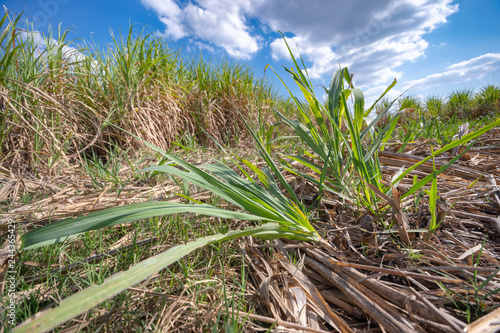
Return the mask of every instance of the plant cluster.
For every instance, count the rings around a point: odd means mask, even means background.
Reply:
[[[45,36],[33,30],[27,21],[25,29],[21,28],[20,16],[10,17],[7,12],[0,21],[0,109],[0,145],[2,161],[30,169],[38,165],[51,169],[60,158],[76,157],[83,154],[92,155],[92,149],[102,156],[113,146],[124,148],[137,148],[141,142],[121,133],[113,124],[163,149],[171,148],[173,142],[214,146],[212,138],[223,144],[232,143],[249,135],[236,110],[241,110],[253,125],[258,121],[270,121],[271,107],[286,104],[265,80],[256,78],[250,67],[223,59],[216,64],[201,57],[188,61],[169,48],[162,39],[130,27],[127,35],[111,33],[113,43],[104,46],[93,43],[82,42],[80,46],[67,40],[69,31],[59,29],[57,35],[50,34]]]

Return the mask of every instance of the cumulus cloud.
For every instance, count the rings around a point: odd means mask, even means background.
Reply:
[[[73,62],[82,61],[85,59],[85,55],[78,49],[64,44],[61,46],[59,41],[51,37],[44,36],[43,34],[37,31],[32,32],[22,31],[21,30],[20,35],[21,40],[26,41],[30,44],[32,43],[35,47],[38,53],[40,53],[43,57],[47,57],[51,53],[53,54],[61,48],[62,57],[63,61]]]
[[[465,82],[475,79],[480,79],[484,77],[489,73],[496,73],[500,72],[500,53],[488,53],[483,55],[448,66],[446,71],[440,73],[436,73],[417,80],[408,81],[405,89],[410,87],[419,88],[429,88],[452,82],[454,83]]]
[[[329,71],[336,66],[337,69],[339,64],[338,61],[339,57],[328,44],[312,44],[300,36],[289,38],[287,38],[288,46],[297,59],[300,55],[304,55],[309,58],[311,54],[315,54],[314,60],[311,67],[308,70],[309,76],[314,79],[321,77],[322,74]],[[283,58],[291,59],[291,57],[287,47],[283,39],[276,39],[270,44],[273,60],[279,60]],[[343,66],[350,65],[345,63],[344,62]]]
[[[247,59],[259,49],[259,37],[255,36],[250,33],[251,28],[247,21],[245,14],[249,5],[247,1],[215,0],[203,0],[195,2],[190,2],[180,5],[173,0],[141,0],[145,6],[154,10],[158,15],[161,22],[165,24],[165,28],[164,35],[175,40],[185,37],[190,36],[196,37],[203,41],[212,43],[217,46],[224,48],[230,56]]]
[[[406,62],[415,60],[423,55],[428,45],[423,36],[445,22],[447,17],[458,10],[458,5],[451,5],[451,0],[429,1],[425,0],[387,1],[376,1],[368,2],[359,0],[347,1],[341,3],[310,0],[306,9],[302,11],[291,6],[271,17],[273,11],[264,11],[269,24],[273,27],[294,33],[301,46],[301,54],[312,63],[311,69],[312,77],[318,77],[331,72],[338,68],[339,62],[343,66],[348,66],[356,74],[354,78],[357,85],[361,87],[377,85],[403,76],[396,68]],[[283,43],[279,38],[270,43],[274,59],[284,58]],[[284,6],[284,0],[274,0],[273,4],[278,7]]]
[[[289,40],[291,46],[299,45],[301,53],[310,66],[308,70],[311,78],[319,78],[336,70],[339,65],[348,66],[355,74],[354,78],[357,86],[363,87],[379,85],[402,76],[397,67],[409,61],[413,61],[423,56],[428,44],[424,38],[427,33],[447,22],[447,17],[458,10],[458,5],[451,0],[390,0],[376,1],[354,0],[327,1],[321,0],[196,0],[141,0],[144,5],[154,10],[165,25],[165,35],[177,40],[188,36],[225,49],[229,55],[241,58],[248,59],[265,45],[265,36],[258,35],[263,31],[281,31],[288,36],[293,36]],[[281,38],[269,41],[272,59],[276,60],[287,59],[289,55]]]
[[[149,8],[154,9],[158,15],[161,22],[165,24],[166,28],[165,31],[165,35],[172,38],[176,40],[185,37],[189,35],[188,28],[184,25],[185,15],[181,9],[174,0],[141,0],[142,4]]]

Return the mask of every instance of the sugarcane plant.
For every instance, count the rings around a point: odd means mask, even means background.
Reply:
[[[454,148],[468,144],[461,152],[439,168],[416,183],[401,195],[401,200],[419,191],[431,181],[437,187],[437,177],[451,166],[472,147],[478,137],[500,124],[500,118],[464,136],[450,142],[435,151],[429,156],[408,168],[403,167],[394,175],[389,184],[383,180],[378,154],[394,133],[400,112],[392,114],[391,121],[382,128],[375,128],[378,123],[391,109],[398,98],[386,103],[373,119],[371,114],[375,107],[396,84],[396,79],[368,109],[364,110],[364,95],[360,89],[354,88],[353,77],[346,68],[341,68],[333,74],[329,87],[324,89],[327,95],[326,103],[320,102],[315,93],[302,56],[300,56],[301,68],[283,35],[284,41],[295,67],[285,69],[291,76],[303,94],[306,104],[293,94],[281,78],[279,78],[290,94],[297,107],[299,120],[288,119],[278,111],[274,112],[282,121],[291,128],[307,147],[300,155],[286,155],[287,159],[296,162],[312,172],[313,176],[309,173],[300,171],[285,160],[282,161],[285,169],[316,184],[320,194],[325,190],[331,192],[349,202],[354,202],[372,212],[378,210],[377,199],[381,195],[387,198],[392,195],[393,188],[404,178],[421,165],[437,156]]]
[[[378,159],[378,151],[390,138],[395,128],[398,118],[397,113],[389,124],[380,130],[375,130],[375,126],[378,122],[391,108],[394,102],[389,103],[375,119],[370,118],[372,111],[376,105],[392,88],[396,84],[396,80],[389,86],[370,108],[364,109],[364,96],[360,88],[354,88],[353,78],[347,68],[340,68],[333,74],[329,87],[325,89],[327,97],[326,103],[320,102],[315,93],[302,57],[300,55],[301,68],[287,42],[283,36],[286,45],[295,67],[285,69],[292,77],[304,96],[306,104],[294,95],[280,77],[279,78],[289,92],[299,111],[299,120],[288,119],[283,114],[276,110],[276,115],[298,135],[308,148],[298,155],[286,155],[287,159],[297,162],[315,173],[317,177],[301,172],[285,162],[285,168],[289,171],[307,179],[320,187],[320,192],[324,189],[333,193],[349,202],[358,201],[370,209],[375,206],[376,197],[367,185],[371,184],[381,191],[389,191],[382,183],[382,174]],[[360,178],[366,181],[361,183]]]

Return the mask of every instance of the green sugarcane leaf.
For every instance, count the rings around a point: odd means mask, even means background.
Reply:
[[[315,172],[319,174],[321,173],[321,166],[317,164],[314,163],[308,159],[304,157],[300,156],[291,156],[287,155],[288,158],[299,163]]]
[[[472,147],[475,141],[469,144],[463,152],[456,156],[452,159],[446,164],[442,166],[439,170],[428,175],[419,181],[415,184],[406,192],[401,196],[401,200],[416,192],[419,190],[433,179],[443,172],[449,167],[453,164],[462,156]],[[407,169],[406,171],[402,173],[392,181],[393,185],[400,181],[403,177],[401,176],[409,174]],[[430,156],[433,157],[436,153],[435,151],[433,155]]]
[[[307,233],[291,228],[287,228],[275,223],[268,223],[262,226],[233,231],[226,234],[218,234],[205,237],[177,246],[134,265],[127,270],[116,274],[106,279],[102,284],[92,286],[62,300],[58,307],[46,310],[37,314],[36,318],[27,320],[22,324],[14,328],[13,332],[23,333],[28,332],[45,332],[53,329],[65,322],[87,311],[124,290],[146,279],[192,252],[207,245],[247,236],[252,236],[264,239],[274,239],[284,237],[292,239],[319,241],[319,237],[316,232]]]
[[[205,204],[183,204],[168,202],[147,202],[115,207],[91,213],[85,216],[81,216],[52,223],[44,227],[36,229],[22,235],[21,240],[24,250],[32,249],[61,242],[74,237],[82,233],[89,231],[148,218],[160,216],[190,212],[209,216],[213,216],[222,218],[246,220],[259,220],[270,221],[261,216],[257,216],[245,213],[241,213],[218,208]]]
[[[382,94],[372,105],[369,109],[366,110],[364,114],[365,116],[365,117],[369,115],[378,102],[396,85],[397,81],[395,78],[394,81],[392,83]]]

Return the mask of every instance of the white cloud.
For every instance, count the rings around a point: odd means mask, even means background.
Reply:
[[[165,24],[166,28],[165,31],[165,35],[174,39],[179,39],[188,36],[189,34],[187,27],[184,25],[183,21],[185,18],[182,11],[178,5],[176,4],[174,0],[141,0],[142,3],[147,7],[154,9],[159,16],[160,21]]]
[[[22,31],[21,30],[20,37],[23,41],[28,41],[28,44],[33,44],[39,54],[40,54],[44,57],[48,57],[48,53],[52,53],[54,54],[61,48],[62,54],[62,60],[70,63],[79,61],[83,61],[86,57],[79,49],[63,44],[62,47],[61,46],[60,41],[51,37],[44,36],[44,35],[37,31],[30,32]]]
[[[338,62],[339,56],[333,52],[332,48],[325,44],[322,45],[318,44],[314,45],[311,44],[301,36],[295,36],[297,37],[287,38],[287,43],[297,60],[299,58],[300,54],[309,58],[309,54],[316,54],[312,67],[308,69],[309,76],[312,78],[319,78],[324,72],[328,72],[333,68],[338,68],[339,64]],[[275,39],[270,45],[273,59],[278,60],[284,58],[291,59],[291,57],[287,47],[283,39]],[[349,64],[343,64],[344,66]]]
[[[259,49],[259,37],[250,34],[251,29],[247,22],[245,14],[249,5],[247,1],[237,1],[225,0],[221,1],[213,0],[203,0],[195,3],[189,2],[183,6],[179,6],[174,0],[141,0],[144,5],[154,10],[158,15],[162,23],[166,25],[164,35],[175,40],[189,36],[193,36],[203,41],[212,43],[217,46],[224,48],[230,56],[247,59]]]
[[[416,89],[421,88],[426,89],[444,84],[465,82],[475,79],[480,79],[484,77],[489,73],[496,73],[500,72],[500,54],[496,53],[489,53],[448,66],[446,71],[439,73],[432,74],[420,79],[408,81],[405,89],[412,87]]]
[[[387,1],[375,1],[369,2],[358,0],[340,3],[310,0],[306,9],[299,11],[291,5],[282,12],[263,11],[274,17],[268,17],[268,22],[272,27],[291,32],[296,35],[295,39],[300,43],[302,55],[312,63],[311,70],[313,78],[332,73],[340,65],[347,66],[356,74],[354,78],[358,86],[363,87],[377,85],[402,76],[403,74],[394,69],[406,62],[415,60],[423,55],[428,43],[423,39],[424,35],[447,21],[446,17],[458,10],[457,5],[451,5],[451,0],[429,1],[425,0]],[[274,60],[283,58],[283,47],[277,47],[282,41],[278,38],[270,44]],[[277,7],[284,6],[283,0],[272,1]]]
[[[362,88],[383,84],[401,76],[398,66],[423,56],[428,44],[424,38],[427,33],[447,22],[447,17],[458,10],[458,5],[451,3],[455,0],[381,0],[377,1],[353,0],[326,1],[322,0],[197,0],[184,0],[181,5],[180,0],[141,0],[144,5],[154,10],[165,25],[165,35],[177,40],[188,36],[225,49],[230,56],[248,59],[263,46],[263,36],[259,36],[258,31],[282,31],[289,36],[290,46],[299,45],[301,53],[309,65],[308,70],[311,78],[319,78],[333,73],[339,66],[349,66],[351,71],[357,73],[354,77],[357,86]],[[288,59],[289,55],[281,38],[277,38],[269,42],[271,54],[274,60]]]

